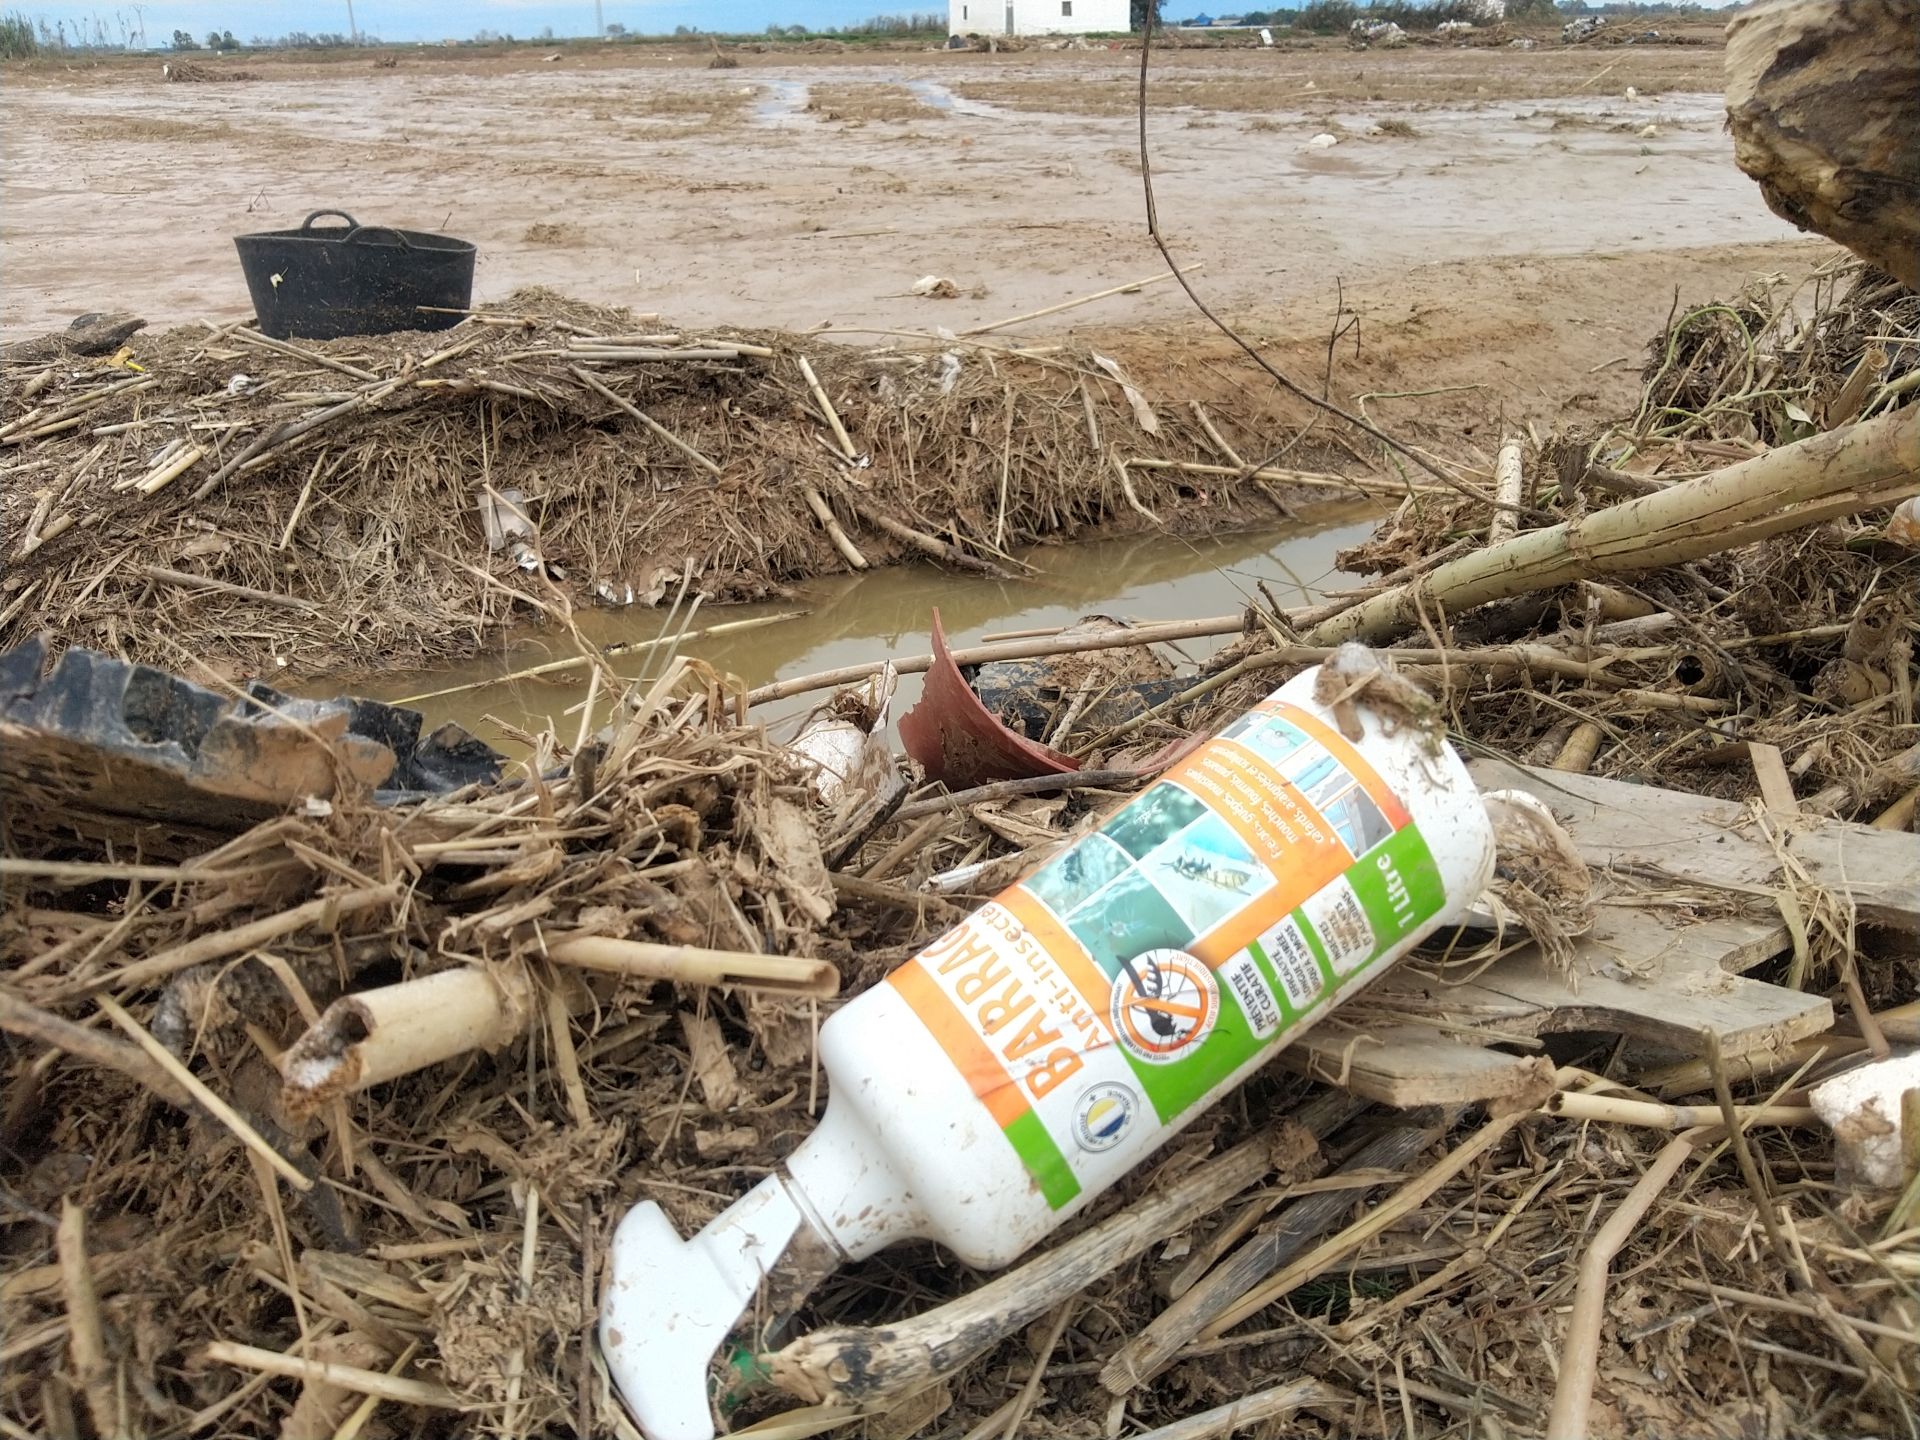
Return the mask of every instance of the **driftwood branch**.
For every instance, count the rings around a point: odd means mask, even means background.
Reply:
[[[1743,546],[1779,534],[1920,494],[1920,411],[1910,408],[1783,447],[1687,482],[1552,527],[1531,531],[1449,562],[1422,579],[1383,593],[1321,623],[1302,638],[1309,644],[1324,645],[1353,640],[1376,642],[1414,627],[1436,607],[1456,611],[1585,579],[1661,568]]]
[[[839,1326],[816,1331],[763,1358],[776,1386],[814,1404],[860,1403],[921,1389],[951,1374],[1107,1273],[1253,1184],[1275,1167],[1277,1139],[1259,1138],[1235,1148],[1110,1219],[968,1295],[913,1318],[878,1328]]]

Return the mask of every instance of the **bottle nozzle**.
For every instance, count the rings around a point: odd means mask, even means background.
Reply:
[[[807,1220],[779,1178],[771,1176],[689,1240],[682,1240],[660,1207],[650,1201],[634,1208],[617,1226],[611,1248],[608,1287],[599,1328],[601,1345],[613,1383],[648,1440],[713,1440],[716,1431],[707,1383],[713,1357],[745,1313],[761,1283]]]

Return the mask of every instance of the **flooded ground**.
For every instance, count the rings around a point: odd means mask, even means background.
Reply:
[[[365,221],[456,233],[480,246],[476,296],[494,301],[527,284],[705,324],[964,329],[1110,286],[1162,268],[1144,231],[1134,116],[1137,52],[1104,49],[995,55],[899,50],[873,55],[739,53],[740,69],[708,71],[705,52],[570,46],[555,58],[405,51],[396,70],[246,56],[256,80],[225,84],[165,84],[159,58],[91,69],[34,68],[12,75],[0,101],[8,137],[7,203],[0,223],[9,270],[0,321],[9,332],[56,326],[89,309],[135,307],[156,325],[248,313],[232,235],[297,226],[312,209],[337,205]],[[1773,241],[1791,236],[1735,167],[1721,121],[1718,48],[1418,50],[1354,54],[1338,46],[1304,52],[1166,50],[1154,59],[1153,134],[1161,219],[1185,261],[1206,262],[1208,295],[1240,311],[1327,310],[1337,276],[1352,295],[1387,280],[1402,299],[1429,300],[1463,284],[1459,271],[1490,258],[1652,253]],[[1159,322],[1191,312],[1170,286],[1070,314],[1062,323]],[[929,301],[907,293],[923,274],[954,279],[959,297]],[[1664,307],[1670,296],[1629,277],[1620,296]],[[153,264],[153,235],[165,234],[167,264]],[[1331,151],[1307,146],[1321,132],[1338,137]]]
[[[1034,578],[1010,584],[915,564],[815,582],[796,603],[702,608],[690,621],[695,630],[778,616],[792,618],[684,642],[683,651],[752,686],[884,657],[923,654],[930,650],[930,616],[937,606],[950,641],[959,646],[1022,630],[1063,627],[1092,612],[1140,622],[1229,614],[1258,599],[1261,582],[1282,607],[1308,603],[1339,584],[1334,555],[1368,535],[1380,513],[1369,505],[1322,509],[1308,522],[1273,530],[1191,541],[1155,535],[1034,549],[1022,556],[1037,569]],[[534,732],[550,725],[563,736],[577,734],[587,682],[584,668],[528,679],[500,679],[531,667],[569,659],[576,653],[565,636],[538,631],[518,636],[497,654],[429,671],[364,678],[337,677],[300,687],[307,694],[355,693],[414,704],[433,724],[452,719],[497,747],[513,748],[493,719]],[[669,618],[664,609],[584,610],[579,627],[593,643],[608,645],[655,639]],[[658,673],[660,653],[644,652],[614,662],[624,679]],[[765,719],[803,714],[819,697],[800,697],[768,708]],[[904,676],[895,716],[920,695],[920,676]],[[1195,641],[1181,649],[1196,660],[1212,652],[1222,641]],[[604,719],[612,697],[602,696],[595,720]]]

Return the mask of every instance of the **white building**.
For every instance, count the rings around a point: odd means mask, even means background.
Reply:
[[[949,29],[951,34],[1045,35],[1126,32],[1131,28],[1130,0],[949,0]]]

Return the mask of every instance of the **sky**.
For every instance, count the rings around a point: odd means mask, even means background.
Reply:
[[[12,0],[0,8],[21,11],[30,18],[83,23],[90,34],[95,15],[106,22],[110,38],[118,42],[121,16],[131,30],[138,25],[135,9],[142,11],[149,46],[163,46],[174,29],[185,29],[200,38],[214,30],[230,30],[243,42],[255,36],[276,37],[293,31],[348,32],[348,0],[90,0]],[[352,0],[353,17],[361,31],[388,41],[467,39],[482,29],[531,38],[550,26],[557,37],[592,35],[595,11],[593,0]],[[760,32],[771,22],[823,28],[853,24],[879,14],[919,11],[945,13],[946,1],[827,0],[601,0],[606,20],[637,32],[664,33],[682,25],[723,32]]]
[[[298,30],[316,33],[348,32],[348,0],[90,0],[13,0],[3,8],[23,12],[30,18],[83,23],[90,33],[94,16],[105,21],[110,38],[118,41],[121,18],[132,31],[142,20],[150,46],[162,46],[176,28],[203,38],[211,30],[230,30],[243,42],[257,36],[273,38]],[[555,36],[591,35],[594,24],[594,0],[350,0],[358,29],[387,41],[465,39],[484,29],[527,38],[550,26]],[[642,33],[664,33],[682,25],[723,32],[743,33],[763,30],[770,23],[801,24],[820,29],[856,23],[875,15],[918,11],[945,12],[943,0],[711,0],[602,0],[606,20]],[[1712,7],[1728,0],[1704,0]]]

